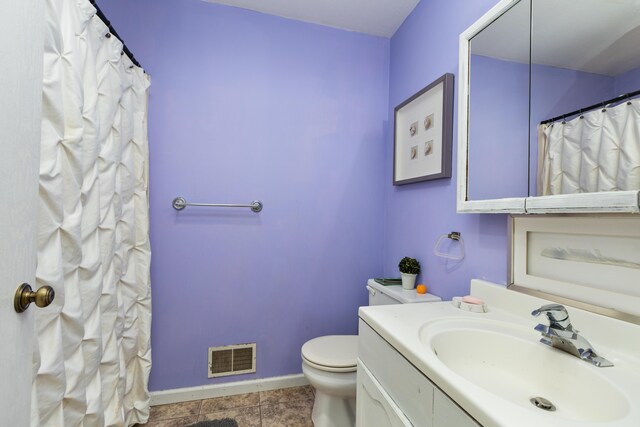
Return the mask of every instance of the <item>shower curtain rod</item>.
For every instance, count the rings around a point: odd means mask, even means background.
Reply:
[[[134,65],[138,67],[143,68],[139,62],[138,62],[133,54],[127,47],[123,40],[118,34],[97,4],[95,0],[89,0],[92,5],[96,8],[97,15],[103,22],[108,28],[111,34],[112,34],[122,42],[123,46],[123,52],[127,55]]]
[[[640,95],[640,90],[636,90],[638,91],[631,92],[590,106],[546,120],[540,122],[540,124],[546,124],[555,122],[559,120],[599,108],[606,108],[607,105],[624,101]]]

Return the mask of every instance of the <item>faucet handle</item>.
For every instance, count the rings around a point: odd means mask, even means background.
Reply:
[[[571,329],[571,324],[569,320],[569,316],[568,312],[564,306],[559,304],[549,304],[541,307],[531,312],[532,316],[536,317],[543,313],[546,315],[550,323],[550,327],[552,328]]]
[[[566,319],[567,316],[568,318],[568,314],[566,309],[563,305],[557,304],[547,304],[549,305],[544,305],[537,309],[532,312],[531,315],[535,317],[539,316],[542,313],[544,313],[551,312],[549,313],[558,312],[564,313]]]

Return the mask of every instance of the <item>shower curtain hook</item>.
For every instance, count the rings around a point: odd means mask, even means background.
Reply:
[[[603,113],[606,112],[606,106],[604,102],[603,101],[601,105],[602,107],[602,111]]]

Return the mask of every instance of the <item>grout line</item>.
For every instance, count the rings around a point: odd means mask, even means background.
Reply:
[[[200,403],[198,408],[198,412],[197,414],[193,414],[176,416],[171,416],[150,420],[146,423],[148,424],[150,422],[155,422],[173,420],[186,418],[194,416],[198,417],[200,413],[200,411],[202,404],[202,400],[200,400]],[[176,405],[176,403],[173,403],[173,404],[156,405],[158,406],[163,406]],[[183,403],[188,403],[186,402],[181,402],[177,403],[179,405]],[[143,424],[140,426],[144,426],[147,424]]]
[[[181,415],[179,416],[175,416],[164,418],[160,418],[147,421],[150,422],[154,422],[167,421],[185,418],[187,418],[195,415]]]
[[[224,412],[242,409],[258,407],[261,405],[259,404],[249,404],[251,405],[246,405],[236,406],[225,408],[218,409],[214,411],[210,412],[203,412],[201,409],[200,414],[203,415],[209,415]]]

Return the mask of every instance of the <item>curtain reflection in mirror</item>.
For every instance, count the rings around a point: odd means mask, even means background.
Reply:
[[[570,194],[592,192],[636,190],[640,189],[640,99],[625,102],[613,107],[594,110],[567,121],[539,125],[538,132],[539,161],[538,166],[538,195]]]

